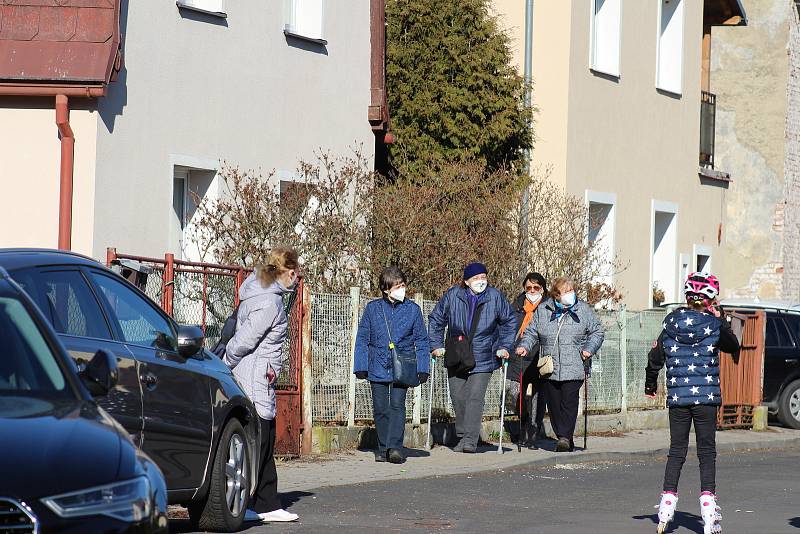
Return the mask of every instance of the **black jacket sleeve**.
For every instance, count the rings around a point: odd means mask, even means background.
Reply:
[[[653,395],[657,392],[658,375],[665,363],[666,357],[663,347],[663,339],[664,335],[663,331],[648,354],[648,363],[645,371],[646,375],[645,380],[645,394]]]
[[[740,348],[740,344],[732,330],[729,323],[724,317],[719,320],[721,320],[719,344],[719,349],[724,352],[731,354],[735,362],[738,362]]]

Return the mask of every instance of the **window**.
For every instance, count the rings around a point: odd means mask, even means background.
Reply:
[[[780,317],[768,315],[766,329],[766,347],[793,347],[794,345],[792,341],[788,330],[784,322]]]
[[[54,355],[45,341],[41,333],[23,305],[15,299],[0,296],[0,394],[20,395],[29,394],[38,396],[57,397],[70,396],[64,375],[59,367]]]
[[[609,193],[603,193],[587,191],[586,196],[588,207],[588,217],[587,240],[594,248],[596,256],[599,261],[597,277],[592,281],[596,283],[603,283],[611,286],[613,282],[613,267],[615,255],[615,213],[616,195]]]
[[[286,6],[287,22],[284,30],[285,34],[320,42],[325,45],[323,34],[324,0],[286,0]]]
[[[618,77],[620,73],[621,0],[592,0],[591,36],[591,68],[596,71]]]
[[[226,16],[224,5],[224,0],[176,0],[176,3],[179,8],[183,8],[208,14],[225,18]]]
[[[112,339],[110,330],[99,305],[82,275],[79,271],[25,271],[14,274],[16,280],[32,297],[56,331],[61,334],[102,339]]]
[[[657,74],[656,87],[662,90],[681,95],[682,89],[683,49],[684,31],[684,9],[683,0],[660,0],[658,41],[657,42]]]
[[[695,272],[710,273],[712,268],[712,250],[710,246],[700,245],[694,245],[694,268]]]
[[[216,174],[215,170],[199,169],[175,165],[173,169],[173,234],[171,242],[180,252],[180,258],[195,261],[201,260],[192,239],[194,234],[193,219],[199,206],[207,199],[216,198],[215,188],[212,187]]]
[[[176,334],[173,330],[171,323],[166,319],[149,303],[121,282],[103,274],[92,273],[92,278],[99,288],[111,312],[117,320],[125,342],[145,346],[173,350],[177,350]]]
[[[676,291],[678,268],[677,241],[677,205],[667,202],[653,201],[651,230],[652,240],[652,256],[651,261],[652,283],[651,292],[656,293],[655,289],[663,290],[665,302],[676,302],[677,298]]]

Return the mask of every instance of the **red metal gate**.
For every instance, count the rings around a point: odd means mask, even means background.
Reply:
[[[166,254],[163,259],[119,254],[112,247],[107,250],[107,266],[114,268],[135,284],[179,323],[200,325],[206,336],[206,346],[211,347],[218,341],[222,324],[239,303],[238,289],[252,270],[237,266],[176,260],[173,254]],[[297,289],[286,303],[289,322],[289,334],[283,348],[288,361],[276,384],[276,455],[300,456],[303,426],[302,389],[303,322],[305,311],[303,300],[304,283],[301,278]]]
[[[765,311],[756,311],[749,313],[732,313],[732,327],[739,338],[741,347],[738,363],[729,354],[721,353],[720,362],[720,378],[722,398],[723,403],[718,413],[718,427],[722,429],[729,428],[751,428],[753,423],[753,409],[761,404],[763,393],[763,374],[765,327]]]

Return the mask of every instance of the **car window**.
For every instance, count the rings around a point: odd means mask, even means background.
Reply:
[[[781,317],[771,316],[767,316],[766,335],[766,346],[771,347],[793,347],[794,345],[786,325]]]
[[[783,315],[783,319],[785,322],[792,336],[795,341],[800,340],[800,315],[792,314],[787,313]]]
[[[145,299],[130,289],[120,281],[106,275],[92,272],[91,276],[100,289],[100,291],[119,324],[125,341],[133,344],[172,350],[177,350],[176,334],[171,324]]]
[[[36,271],[30,270],[20,273],[15,273],[14,278],[33,299],[57,332],[68,335],[106,339],[112,339],[111,333],[100,306],[82,275],[79,271]]]
[[[21,302],[10,297],[0,297],[0,395],[29,395],[49,397],[71,397],[64,374],[56,361],[57,356],[53,354],[40,331]]]

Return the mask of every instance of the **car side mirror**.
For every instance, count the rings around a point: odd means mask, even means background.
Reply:
[[[178,352],[181,357],[185,358],[189,358],[194,356],[204,348],[205,335],[199,326],[181,325],[178,328]]]
[[[80,372],[79,375],[84,384],[93,396],[105,396],[114,388],[118,381],[119,375],[117,360],[112,354],[102,349],[97,351],[92,358]]]

